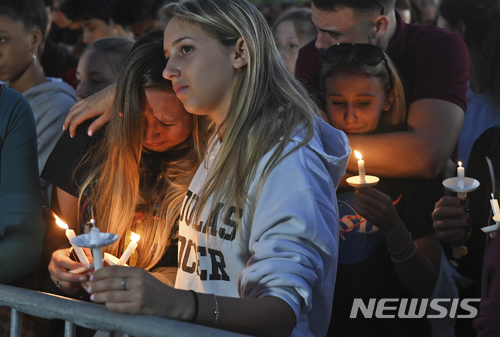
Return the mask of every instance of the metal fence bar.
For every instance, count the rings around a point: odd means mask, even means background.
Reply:
[[[75,337],[76,335],[76,325],[69,321],[65,321],[65,324],[64,337]]]
[[[21,312],[17,310],[13,309],[11,309],[11,326],[10,337],[21,337]]]
[[[147,315],[133,315],[111,312],[101,305],[72,299],[56,295],[19,288],[0,284],[0,306],[7,306],[12,308],[11,337],[20,337],[21,320],[20,312],[48,319],[61,319],[69,322],[65,326],[65,337],[70,323],[83,327],[106,332],[121,332],[136,337],[162,337],[171,336],[182,337],[186,336],[213,337],[235,337],[243,335],[184,322]],[[19,331],[17,335],[12,334],[17,325]],[[15,316],[17,316],[16,326],[14,324]]]

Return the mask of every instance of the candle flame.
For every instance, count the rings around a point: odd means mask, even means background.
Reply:
[[[459,167],[462,167],[462,162],[460,161],[458,161]]]
[[[133,241],[137,243],[137,242],[140,238],[140,235],[137,234],[133,232],[131,232],[131,241]]]
[[[355,155],[358,160],[361,160],[362,158],[362,157],[361,153],[356,150],[354,151],[355,153]]]
[[[69,226],[65,223],[52,211],[51,212],[51,213],[56,222],[56,224],[60,227],[64,229],[69,229]]]

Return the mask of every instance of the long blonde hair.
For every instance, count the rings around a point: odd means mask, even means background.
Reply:
[[[123,237],[132,224],[139,204],[144,213],[146,220],[143,227],[143,234],[139,243],[143,253],[139,255],[136,266],[148,269],[152,268],[161,258],[168,247],[170,234],[180,212],[180,206],[192,178],[202,159],[204,148],[197,148],[206,143],[205,118],[194,116],[194,128],[191,136],[183,143],[170,150],[173,159],[163,164],[155,193],[147,193],[139,187],[144,182],[146,173],[144,163],[141,159],[143,148],[142,114],[140,110],[140,92],[146,88],[154,88],[174,95],[170,81],[165,80],[161,75],[167,61],[163,55],[163,35],[161,31],[156,31],[141,38],[134,46],[118,79],[112,117],[106,130],[106,134],[97,151],[85,159],[93,165],[90,173],[81,186],[79,198],[79,204],[83,203],[88,196],[92,203],[92,215],[101,231],[115,233]],[[114,253],[118,246],[118,242],[105,248],[106,252]],[[152,216],[158,202],[160,204],[155,217]]]
[[[300,130],[306,129],[306,137],[295,149],[305,144],[311,139],[314,132],[314,115],[318,112],[316,107],[301,84],[288,72],[276,48],[272,31],[259,11],[251,4],[244,0],[189,0],[181,3],[168,4],[160,10],[160,18],[166,26],[171,19],[176,18],[197,25],[225,46],[234,46],[239,38],[243,38],[248,54],[248,63],[238,74],[235,80],[232,98],[228,113],[223,123],[225,130],[222,143],[193,211],[195,224],[199,221],[200,216],[210,197],[213,197],[211,209],[215,209],[215,203],[223,203],[221,214],[226,215],[229,208],[234,206],[238,209],[245,211],[246,199],[250,184],[255,177],[257,167],[265,154],[272,150],[270,158],[266,164],[259,180],[260,187],[269,174],[283,158],[283,152],[293,135]]]

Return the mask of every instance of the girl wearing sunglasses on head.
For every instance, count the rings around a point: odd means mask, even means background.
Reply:
[[[376,318],[366,319],[359,309],[355,319],[350,317],[355,299],[361,299],[366,307],[370,299],[390,298],[395,299],[428,298],[433,292],[440,268],[441,248],[434,232],[430,216],[435,202],[441,195],[442,187],[439,181],[418,179],[394,179],[383,177],[376,187],[342,188],[337,191],[340,220],[339,263],[329,336],[374,336],[374,332],[380,336],[428,336],[431,328],[424,319],[399,319],[397,310],[391,312],[396,318],[391,320]],[[405,129],[405,105],[403,88],[392,63],[381,49],[373,45],[344,43],[333,46],[325,52],[325,62],[322,73],[328,116],[334,126],[349,134],[383,133]],[[399,309],[399,302],[390,304]],[[421,307],[420,300],[417,307],[417,313]]]

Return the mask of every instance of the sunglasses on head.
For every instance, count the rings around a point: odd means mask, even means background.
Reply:
[[[354,53],[357,58],[362,62],[367,65],[374,66],[386,59],[384,52],[378,47],[374,45],[370,44],[342,43],[338,43],[328,48],[324,54],[324,62],[335,64],[337,63],[346,57],[351,55]]]
[[[377,46],[370,44],[344,43],[339,43],[328,48],[324,54],[324,62],[334,65],[354,53],[357,59],[366,65],[375,66],[379,64],[380,62],[385,61],[386,70],[392,81],[392,75],[385,53]]]
[[[379,6],[381,7],[381,11],[380,15],[384,15],[385,8],[384,8],[383,4],[376,0],[371,0],[374,2]]]

